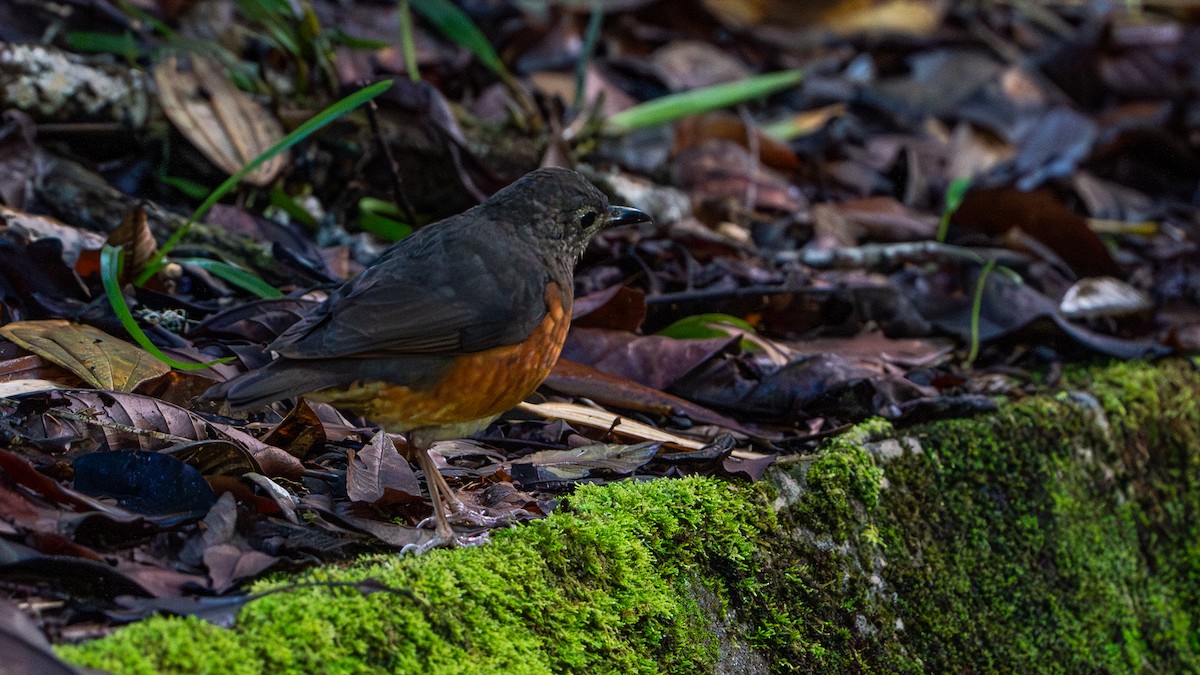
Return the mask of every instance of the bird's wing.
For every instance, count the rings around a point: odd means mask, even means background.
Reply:
[[[519,342],[530,335],[547,313],[543,295],[550,277],[526,243],[513,236],[511,228],[497,227],[487,221],[475,222],[470,230],[447,221],[440,223],[441,233],[423,230],[386,251],[379,260],[358,277],[347,282],[307,316],[282,334],[270,347],[285,357],[296,359],[466,353]]]

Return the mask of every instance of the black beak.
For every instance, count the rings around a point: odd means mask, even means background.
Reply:
[[[620,206],[611,206],[608,213],[607,226],[627,225],[646,222],[650,222],[651,218],[642,211],[632,208]]]

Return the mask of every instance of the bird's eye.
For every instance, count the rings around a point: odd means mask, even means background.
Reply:
[[[588,211],[581,216],[580,221],[582,227],[586,229],[592,227],[596,220],[597,216],[596,212]]]

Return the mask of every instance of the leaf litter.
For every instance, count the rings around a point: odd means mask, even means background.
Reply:
[[[133,19],[83,3],[59,15],[31,5],[19,21],[0,5],[5,115],[0,127],[0,538],[6,594],[23,604],[0,626],[24,663],[54,663],[22,619],[37,600],[41,629],[57,641],[91,637],[152,612],[192,614],[229,626],[253,578],[369,551],[427,549],[430,503],[400,441],[325,404],[294,400],[238,417],[194,398],[212,384],[270,360],[266,345],[388,244],[374,233],[400,234],[461,210],[541,164],[569,164],[655,221],[599,234],[577,270],[574,326],[562,357],[540,392],[471,441],[439,443],[431,455],[460,498],[494,524],[540,517],[565,503],[576,484],[698,473],[756,480],[780,454],[804,454],[851,423],[879,415],[900,424],[993,411],[996,395],[1019,396],[1053,383],[1065,363],[1098,358],[1141,358],[1200,351],[1200,103],[1199,24],[1188,9],[918,2],[832,3],[656,0],[604,3],[597,34],[588,34],[592,2],[466,4],[470,32],[452,15],[417,17],[411,53],[401,44],[393,5],[312,0],[308,17],[199,11],[190,3],[138,3],[165,27],[119,43],[88,36],[126,32]],[[258,169],[233,199],[217,204],[143,284],[162,247],[215,185],[348,88],[383,78],[395,83],[369,110],[350,114]],[[150,341],[177,362],[229,360],[201,370],[169,370],[136,345],[105,298],[99,252],[105,242],[127,250],[120,291]],[[90,78],[120,83],[89,107],[70,89]],[[238,35],[202,55],[169,56],[204,35]],[[760,95],[736,101],[729,92],[755,88]],[[465,528],[483,540],[492,524]],[[960,205],[947,196],[966,184]]]

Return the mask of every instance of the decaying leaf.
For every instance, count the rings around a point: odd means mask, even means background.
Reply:
[[[129,392],[145,381],[165,374],[171,370],[169,366],[138,347],[91,326],[61,320],[17,321],[0,328],[0,334],[27,350],[63,367],[99,389]]]
[[[567,450],[550,450],[537,452],[511,463],[512,474],[516,481],[526,487],[545,482],[569,482],[601,474],[613,476],[630,475],[650,461],[662,445],[653,441],[630,445],[610,444],[595,444]]]
[[[256,465],[256,472],[272,476],[298,477],[303,471],[300,461],[278,448],[264,444],[243,432],[226,425],[207,421],[185,409],[150,397],[114,391],[56,390],[27,395],[0,407],[11,420],[14,430],[30,442],[44,446],[51,442],[68,446],[78,453],[97,447],[155,451],[196,441],[223,439],[244,446]]]
[[[380,505],[419,498],[420,487],[415,474],[408,463],[398,452],[390,435],[380,430],[359,452],[350,451],[346,479],[348,496],[354,501]]]
[[[128,212],[117,229],[110,233],[106,243],[114,247],[121,247],[125,255],[123,273],[125,277],[122,282],[137,276],[158,251],[158,247],[149,226],[145,209],[139,205]],[[98,257],[96,267],[99,268]]]

